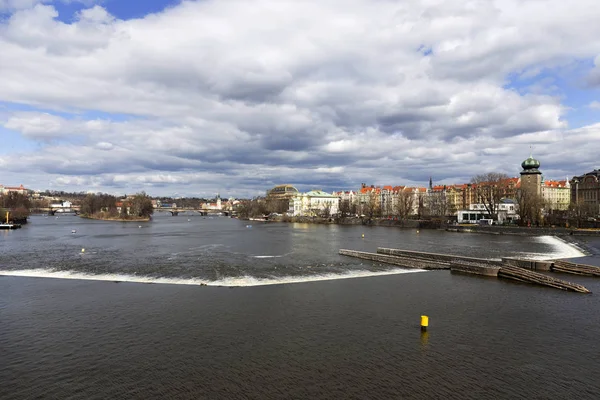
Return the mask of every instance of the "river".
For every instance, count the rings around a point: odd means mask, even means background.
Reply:
[[[122,223],[87,220],[72,216],[32,216],[28,225],[18,231],[0,231],[0,399],[56,398],[104,399],[109,398],[255,398],[359,398],[597,398],[600,388],[596,345],[600,332],[599,305],[600,281],[590,278],[559,275],[589,288],[594,294],[584,295],[504,281],[451,274],[447,271],[414,271],[337,255],[339,248],[373,251],[380,246],[494,258],[519,255],[536,258],[581,257],[581,250],[552,236],[528,237],[375,227],[248,222],[227,218],[160,214],[148,223]],[[423,335],[418,328],[421,313],[430,316],[430,331]]]

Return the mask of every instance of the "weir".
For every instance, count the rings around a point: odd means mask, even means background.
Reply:
[[[431,270],[436,269],[449,269],[453,273],[459,273],[508,279],[581,293],[591,293],[588,289],[581,285],[559,279],[536,271],[547,271],[566,272],[573,271],[581,275],[600,276],[600,268],[586,265],[569,263],[561,260],[551,261],[528,260],[524,259],[507,257],[499,260],[469,257],[455,255],[386,248],[377,248],[377,252],[373,253],[344,249],[339,249],[339,254],[374,261],[395,265],[407,268]]]

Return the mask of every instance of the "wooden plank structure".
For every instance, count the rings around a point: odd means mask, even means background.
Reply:
[[[500,268],[498,276],[502,278],[506,278],[528,283],[535,283],[541,285],[557,288],[559,289],[573,291],[581,293],[591,293],[588,289],[581,285],[565,281],[543,274],[531,271],[519,267],[509,266],[507,265]]]
[[[581,285],[558,279],[542,273],[536,272],[531,269],[537,269],[535,260],[527,260],[512,258],[507,258],[502,261],[444,254],[420,252],[407,250],[382,248],[378,248],[377,253],[373,253],[343,249],[339,249],[339,254],[353,257],[395,265],[406,268],[413,268],[429,270],[434,269],[449,269],[453,272],[490,276],[513,280],[581,293],[591,293],[588,289]],[[559,268],[577,268],[582,271],[589,271],[581,266],[577,267],[559,262]],[[548,263],[544,262],[538,269],[545,268]]]
[[[339,254],[353,257],[400,266],[405,268],[429,270],[436,269],[450,269],[450,264],[433,260],[419,259],[415,259],[407,257],[394,256],[344,249],[340,249]]]
[[[575,263],[563,260],[554,260],[552,264],[551,271],[556,272],[567,273],[579,275],[588,276],[600,277],[600,267],[584,264]]]

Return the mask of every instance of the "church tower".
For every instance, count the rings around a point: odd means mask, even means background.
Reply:
[[[542,174],[540,170],[539,172],[540,162],[535,159],[530,155],[529,158],[523,161],[521,165],[523,169],[520,173],[521,177],[521,190],[528,193],[538,195],[536,196],[541,197],[542,193]]]

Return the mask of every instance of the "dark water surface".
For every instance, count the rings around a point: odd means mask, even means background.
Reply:
[[[447,271],[402,273],[397,269],[337,256],[339,247],[374,251],[378,245],[493,257],[512,254],[576,256],[578,252],[554,238],[531,238],[375,228],[276,224],[252,224],[224,218],[158,217],[152,223],[130,225],[81,220],[70,216],[57,219],[37,217],[23,230],[0,234],[0,269],[3,273],[143,279],[158,281],[162,278],[181,283],[233,284],[240,286],[328,277],[327,281],[234,288],[0,276],[0,399],[74,399],[153,398],[226,399],[249,398],[349,399],[400,398],[545,399],[600,398],[600,300],[600,280],[566,275],[559,276],[585,285],[595,294],[583,295],[534,286],[452,274]],[[430,331],[422,335],[418,327],[421,313],[430,316]],[[396,274],[349,279],[332,278],[389,272]]]

